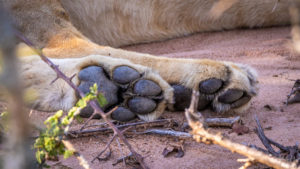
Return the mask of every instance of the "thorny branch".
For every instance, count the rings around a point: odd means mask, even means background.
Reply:
[[[83,92],[79,90],[79,88],[73,83],[71,78],[67,77],[62,71],[60,71],[59,67],[56,65],[43,54],[41,50],[35,48],[35,45],[28,39],[19,32],[20,31],[15,30],[15,32],[16,36],[22,40],[23,42],[29,46],[39,55],[41,59],[53,69],[57,75],[57,78],[61,78],[62,79],[79,94],[82,99],[85,96]],[[142,168],[146,169],[148,168],[144,162],[142,156],[135,151],[124,136],[116,126],[110,121],[105,113],[100,108],[95,100],[89,101],[89,105],[103,118],[116,134],[124,143],[139,163],[140,164]]]
[[[211,132],[206,129],[203,116],[199,113],[197,113],[197,105],[198,101],[199,93],[195,91],[193,91],[192,99],[191,104],[189,109],[186,109],[185,114],[190,126],[191,126],[192,130],[191,134],[192,134],[194,139],[198,142],[211,143],[219,145],[223,147],[232,151],[248,157],[247,163],[242,167],[244,168],[250,165],[249,163],[258,162],[274,168],[281,169],[300,169],[295,162],[292,163],[285,160],[277,157],[271,156],[265,153],[241,144],[232,142],[232,141],[226,138],[220,133],[215,134]]]

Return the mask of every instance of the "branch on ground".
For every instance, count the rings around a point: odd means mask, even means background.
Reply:
[[[299,167],[300,163],[300,150],[297,144],[293,146],[284,146],[272,140],[265,135],[258,118],[255,115],[255,119],[257,124],[257,128],[255,129],[255,133],[256,133],[267,150],[264,150],[260,148],[257,149],[264,152],[267,152],[268,154],[272,154],[273,156],[285,159],[291,162],[295,162]],[[278,152],[274,150],[272,146],[274,146],[278,148],[279,150]]]
[[[201,114],[197,112],[197,107],[199,92],[193,91],[192,99],[191,104],[189,109],[186,109],[185,114],[190,126],[191,126],[192,130],[191,134],[192,134],[194,139],[198,142],[201,142],[209,144],[216,144],[237,153],[247,157],[246,164],[241,168],[245,168],[256,162],[258,162],[274,168],[281,169],[300,169],[300,167],[297,168],[296,162],[290,162],[286,160],[267,154],[263,152],[238,143],[233,142],[225,137],[220,133],[213,133],[207,130],[204,118]]]

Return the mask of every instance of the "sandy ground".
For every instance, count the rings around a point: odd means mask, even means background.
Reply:
[[[239,30],[209,33],[201,33],[186,37],[161,42],[146,44],[124,47],[124,49],[169,57],[180,57],[200,59],[205,58],[238,62],[248,64],[252,66],[258,71],[259,77],[260,92],[252,101],[250,109],[240,116],[247,127],[252,130],[255,128],[254,115],[258,116],[264,128],[269,128],[265,132],[267,136],[284,145],[293,145],[300,140],[300,104],[295,104],[287,106],[283,104],[287,96],[290,91],[295,79],[300,78],[300,61],[294,53],[290,51],[290,46],[291,40],[289,27],[281,27],[277,28],[272,28],[249,30]],[[162,152],[164,148],[175,144],[179,144],[179,140],[174,138],[154,135],[130,135],[129,141],[136,150],[145,157],[146,164],[151,168],[170,168],[174,169],[189,168],[211,169],[215,168],[222,169],[238,168],[242,165],[235,160],[243,157],[237,154],[234,154],[227,150],[214,145],[199,144],[190,139],[185,140],[184,146],[185,150],[185,155],[181,158],[170,157],[164,158]],[[111,134],[102,135],[102,134],[71,140],[84,157],[90,162],[102,149],[111,136]],[[122,163],[115,166],[111,164],[123,154],[128,152],[121,142],[122,152],[118,149],[118,142],[112,143],[112,155],[110,160],[105,161],[90,163],[92,168],[133,168]],[[238,135],[235,133],[229,133],[230,129],[222,128],[214,129],[215,130],[223,133],[238,143],[262,145],[254,132],[242,135]],[[162,117],[169,118],[173,118],[181,123],[186,121],[182,112],[166,112]],[[38,123],[40,123],[53,113],[33,112],[32,119]],[[60,161],[62,165],[72,168],[81,168],[74,157]],[[265,108],[264,105],[270,105],[271,110]],[[212,112],[208,112],[212,115],[216,115]]]

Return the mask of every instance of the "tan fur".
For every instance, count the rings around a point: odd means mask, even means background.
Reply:
[[[287,10],[288,5],[288,1],[268,0],[176,0],[128,0],[124,1],[116,0],[94,0],[84,1],[62,0],[62,4],[68,13],[73,24],[77,28],[86,36],[90,39],[99,44],[113,46],[113,47],[144,42],[158,41],[170,38],[187,35],[195,32],[212,31],[217,31],[242,27],[256,27],[269,26],[281,24],[288,24],[289,18],[289,14]],[[277,2],[278,4],[273,12],[273,8]]]
[[[86,1],[56,0],[49,1],[43,0],[2,0],[4,5],[10,12],[15,21],[17,27],[32,41],[41,48],[47,56],[58,59],[52,59],[68,76],[77,73],[84,67],[91,65],[100,65],[110,73],[117,65],[127,65],[136,69],[140,72],[146,72],[144,76],[158,83],[164,91],[165,100],[161,102],[154,113],[140,118],[147,120],[155,119],[163,112],[167,104],[173,104],[173,89],[165,82],[180,84],[197,90],[200,82],[210,78],[217,78],[227,82],[227,87],[217,94],[218,96],[230,88],[245,90],[251,97],[257,93],[255,70],[247,66],[228,62],[210,60],[180,59],[174,59],[127,51],[99,45],[107,45],[115,47],[131,44],[164,40],[170,38],[182,36],[197,32],[214,31],[244,27],[257,27],[289,24],[288,3],[276,0],[190,0],[186,1],[178,0],[169,1],[165,0],[125,0],[90,0]],[[51,111],[62,109],[66,110],[73,106],[77,99],[73,91],[60,79],[50,86],[50,82],[56,77],[53,71],[49,68],[36,56],[22,58],[22,69],[27,89],[32,88],[37,91],[38,95],[35,102],[40,110]],[[226,112],[231,106],[219,103],[216,97],[212,104],[218,109]],[[234,110],[244,111],[248,104]],[[79,84],[78,79],[74,77],[74,83]]]

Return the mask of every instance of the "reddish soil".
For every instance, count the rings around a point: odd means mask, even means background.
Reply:
[[[253,115],[257,115],[262,124],[263,128],[267,128],[264,133],[269,137],[284,145],[293,145],[300,140],[300,103],[286,106],[284,102],[293,85],[293,80],[300,78],[300,60],[290,49],[291,40],[289,27],[273,28],[229,31],[210,33],[205,33],[195,34],[191,36],[160,42],[124,47],[124,49],[169,57],[179,57],[200,59],[205,58],[238,62],[248,64],[258,70],[260,91],[257,97],[253,99],[250,109],[240,115],[245,125],[250,128],[251,132],[243,135],[238,135],[235,133],[229,133],[230,129],[223,128],[211,129],[224,133],[232,140],[239,143],[252,144],[263,147],[253,130],[256,126]],[[238,168],[242,165],[236,160],[243,157],[230,151],[215,145],[207,145],[197,143],[190,139],[186,139],[184,144],[185,154],[183,158],[176,158],[173,156],[164,158],[162,154],[164,148],[171,145],[179,144],[179,140],[171,137],[152,135],[130,135],[129,141],[138,152],[145,157],[146,164],[151,168],[167,168],[178,169],[184,168],[219,169]],[[111,134],[99,134],[88,137],[80,138],[71,140],[77,150],[90,162],[102,149],[111,136]],[[92,168],[133,168],[120,163],[113,167],[112,163],[122,155],[119,150],[117,142],[112,143],[112,155],[110,160],[106,161],[96,161],[90,164]],[[166,112],[162,117],[169,118],[173,118],[180,122],[186,121],[182,112]],[[60,164],[72,168],[81,168],[78,164],[77,159],[73,157],[65,160],[61,159]],[[32,116],[33,121],[40,123],[53,113],[33,112]],[[121,142],[121,146],[124,154],[128,153],[126,147]],[[206,112],[207,115],[221,116],[223,115],[216,115],[212,112]],[[264,108],[268,104],[272,109]],[[224,116],[235,116],[238,114],[232,114]],[[259,168],[257,165],[252,168]],[[94,120],[93,123],[100,121]]]

